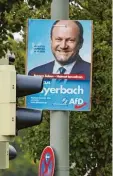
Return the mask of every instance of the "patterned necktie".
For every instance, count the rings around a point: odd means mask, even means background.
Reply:
[[[64,74],[66,70],[64,67],[60,67],[59,70],[60,74]]]

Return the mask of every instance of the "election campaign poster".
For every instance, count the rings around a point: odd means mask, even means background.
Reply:
[[[93,25],[91,20],[60,20],[54,21],[56,20],[34,19],[28,19],[27,46],[27,55],[26,70],[26,74],[34,76],[44,76],[44,84],[43,88],[41,92],[36,94],[27,96],[26,99],[26,106],[29,108],[33,108],[45,110],[56,110],[79,111],[91,111],[91,102],[92,68],[92,27]]]

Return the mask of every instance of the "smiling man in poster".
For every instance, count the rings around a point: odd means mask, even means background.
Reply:
[[[36,67],[29,71],[29,75],[39,74],[43,73],[48,74],[52,73],[55,74],[83,74],[85,77],[85,79],[90,79],[90,63],[86,62],[87,61],[82,60],[79,54],[79,50],[80,50],[83,44],[84,39],[83,38],[83,28],[80,22],[76,21],[66,20],[57,20],[59,21],[55,21],[51,29],[51,49],[53,54],[55,58],[55,60],[46,64]]]
[[[91,64],[89,60],[91,61],[91,46],[87,46],[87,51],[89,48],[89,57],[88,61],[82,59],[80,55],[80,50],[82,49],[84,42],[84,29],[82,23],[80,21],[64,20],[59,20],[55,21],[51,20],[33,20],[29,20],[28,46],[28,61],[28,67],[27,71],[29,75],[34,75],[32,76],[41,75],[45,76],[44,87],[41,93],[36,95],[27,97],[27,106],[29,107],[36,108],[37,106],[42,109],[57,110],[90,110],[91,80]],[[34,42],[30,41],[30,34],[32,30],[33,26],[33,22],[35,22],[34,26],[42,24],[41,33],[43,39],[45,33],[45,43],[46,41],[46,36],[44,26],[49,27],[50,43],[52,54],[54,56],[52,60],[48,58],[45,63],[41,64],[40,58],[42,61],[44,57],[49,58],[50,54],[48,54],[46,43],[45,45],[39,44],[38,45]],[[37,56],[37,67],[36,64],[36,58],[35,61],[35,67],[31,66],[31,60],[33,63],[33,57],[29,51],[31,50],[30,42],[34,43],[34,49],[35,59]],[[87,38],[91,45],[92,33],[92,26],[91,21],[87,20],[89,26],[88,26],[90,33],[87,34]],[[47,22],[54,22],[50,25],[47,25]],[[33,40],[35,41],[35,35]],[[86,30],[85,33],[86,36]],[[87,22],[86,25],[87,27]],[[45,51],[45,56],[44,54]]]

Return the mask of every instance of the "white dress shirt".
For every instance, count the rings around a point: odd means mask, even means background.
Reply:
[[[53,74],[60,74],[59,68],[62,67],[64,67],[66,70],[64,74],[70,74],[72,69],[76,62],[76,61],[67,65],[61,66],[63,65],[60,65],[55,59],[55,63],[53,69]]]

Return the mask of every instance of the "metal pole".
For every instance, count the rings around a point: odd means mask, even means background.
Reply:
[[[68,20],[69,18],[69,0],[53,0],[51,4],[51,19],[58,20],[56,19]]]
[[[50,146],[54,149],[55,153],[55,163],[56,161],[55,170],[55,176],[69,176],[69,112],[67,111],[51,111],[50,114]],[[60,19],[67,20],[69,17],[69,0],[53,0],[52,4],[51,5],[51,19],[55,19],[53,20]]]

